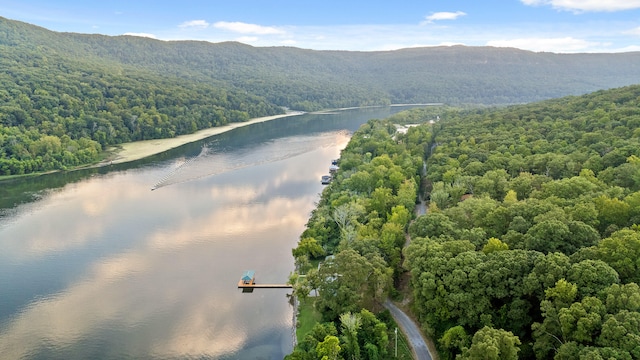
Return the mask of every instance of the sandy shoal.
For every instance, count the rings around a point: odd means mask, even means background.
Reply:
[[[192,134],[183,135],[173,138],[148,140],[126,143],[107,149],[107,152],[112,153],[105,162],[114,164],[127,162],[137,160],[169,150],[183,145],[189,143],[197,141],[241,127],[253,124],[290,116],[300,115],[305,112],[291,112],[286,114],[262,117],[251,119],[245,122],[232,123],[227,125],[205,129],[196,132]]]

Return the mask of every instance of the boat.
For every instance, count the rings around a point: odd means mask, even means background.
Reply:
[[[332,179],[333,178],[329,175],[323,175],[321,179],[321,183],[324,185],[326,185],[330,183]]]

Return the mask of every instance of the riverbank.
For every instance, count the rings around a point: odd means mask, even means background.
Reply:
[[[109,148],[105,151],[109,154],[105,160],[98,164],[99,166],[122,163],[138,160],[147,157],[193,142],[226,132],[240,127],[281,118],[304,114],[304,112],[295,111],[284,114],[278,115],[255,118],[249,120],[245,122],[232,123],[227,125],[205,129],[196,132],[192,134],[178,136],[174,138],[139,141],[121,144]]]

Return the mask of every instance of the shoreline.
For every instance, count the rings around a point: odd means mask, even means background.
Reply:
[[[83,165],[65,170],[63,171],[71,171],[109,166],[110,165],[121,164],[138,160],[170,150],[186,144],[201,140],[216,135],[241,127],[257,123],[264,122],[281,118],[306,114],[331,114],[335,112],[363,108],[391,106],[389,107],[422,105],[426,106],[441,105],[438,103],[425,103],[421,104],[402,104],[376,105],[360,107],[350,107],[322,110],[313,112],[295,111],[289,111],[283,114],[254,118],[244,122],[235,122],[222,126],[199,130],[191,134],[182,135],[172,138],[145,140],[113,145],[103,150],[106,155],[103,160],[93,164]],[[60,170],[51,170],[44,172],[40,172],[18,175],[14,175],[0,176],[0,182],[3,181],[32,176],[39,176],[62,171]]]
[[[203,129],[191,134],[181,135],[174,138],[146,140],[126,143],[121,144],[107,148],[105,152],[110,154],[107,158],[94,166],[104,166],[114,164],[119,164],[138,160],[170,150],[186,144],[200,140],[232,130],[241,127],[253,124],[277,119],[287,117],[305,114],[305,112],[289,112],[284,114],[254,118],[244,122],[235,122],[222,126]]]
[[[284,114],[254,118],[244,122],[235,122],[222,126],[205,129],[200,130],[192,134],[181,135],[177,137],[173,138],[146,140],[139,141],[120,144],[107,148],[104,152],[109,154],[106,159],[90,167],[97,167],[115,164],[119,164],[138,160],[167,151],[180,146],[229,131],[240,127],[281,118],[306,114],[306,112],[300,111],[291,111]],[[312,114],[331,114],[341,111],[371,107],[381,107],[386,105],[374,105],[362,107],[349,107],[323,110],[309,113]],[[420,103],[418,104],[391,104],[387,106],[393,107],[410,106],[416,105],[431,106],[443,105],[440,103]]]

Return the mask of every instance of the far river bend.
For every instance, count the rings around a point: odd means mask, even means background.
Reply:
[[[292,351],[293,309],[287,298],[288,289],[259,289],[248,295],[236,288],[243,270],[255,270],[258,283],[285,283],[294,266],[291,253],[323,188],[319,180],[359,126],[371,118],[384,118],[405,108],[385,107],[343,111],[332,114],[305,114],[246,126],[135,162],[0,183],[0,359],[281,359]]]

